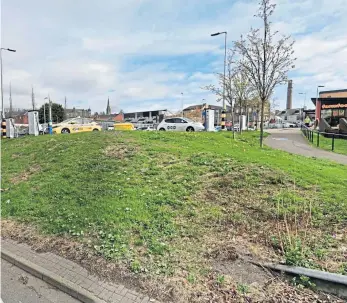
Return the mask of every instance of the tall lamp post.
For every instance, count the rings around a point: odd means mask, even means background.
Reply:
[[[306,92],[300,92],[299,95],[304,95],[304,101],[303,105],[304,103],[303,108],[305,108],[306,104],[305,106],[306,100]]]
[[[2,56],[2,52],[3,50],[12,52],[16,52],[16,50],[7,48],[1,48],[0,51],[0,66],[1,72],[0,70],[1,76],[1,99],[2,113],[2,117],[4,120],[5,116],[4,109],[3,92],[3,69]]]
[[[306,92],[300,92],[299,95],[304,95],[304,101],[303,105],[302,120],[306,119],[305,118],[304,111],[305,110],[306,96]]]
[[[48,97],[49,99],[49,117],[48,121],[49,119],[48,126],[49,134],[51,135],[53,134],[52,125],[52,100],[51,102],[50,97]]]
[[[184,113],[183,106],[184,108],[183,103],[183,92],[181,92],[181,103],[182,117],[184,117]]]
[[[226,107],[225,96],[225,83],[226,65],[226,58],[227,40],[227,32],[225,31],[223,32],[218,32],[210,35],[213,37],[216,36],[223,34],[225,34],[225,45],[224,62],[224,70],[223,87],[223,108],[221,118],[222,116],[221,127],[222,125],[222,130],[223,130],[227,129],[225,127]]]

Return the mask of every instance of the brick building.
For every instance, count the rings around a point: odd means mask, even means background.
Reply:
[[[332,127],[338,127],[342,119],[347,120],[347,89],[339,89],[341,90],[321,91],[319,94],[319,98],[315,97],[311,99],[316,108],[315,113],[315,120],[319,121],[323,119]]]

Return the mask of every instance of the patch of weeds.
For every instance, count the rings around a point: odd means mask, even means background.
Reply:
[[[297,287],[302,289],[305,288],[309,288],[314,290],[316,288],[316,284],[311,281],[309,277],[301,275],[299,278],[295,277],[291,281],[293,285]]]
[[[291,239],[291,243],[286,242],[284,247],[285,251],[285,256],[286,264],[294,266],[298,266],[310,268],[320,268],[312,259],[312,253],[309,247],[303,245],[301,239],[292,237]]]
[[[141,272],[141,265],[140,261],[136,260],[132,261],[130,264],[130,268],[132,272],[137,273]]]
[[[327,250],[324,248],[318,247],[320,248],[316,248],[313,252],[316,257],[320,260],[323,260],[327,254]]]
[[[218,275],[216,279],[217,284],[220,286],[222,286],[225,282],[225,276],[223,275]]]
[[[196,281],[196,277],[193,273],[189,273],[187,277],[187,281],[192,284],[194,284]]]
[[[242,294],[247,294],[249,291],[249,286],[245,284],[238,284],[237,287],[237,291]]]
[[[347,262],[345,262],[341,264],[338,272],[339,273],[343,275],[347,275]]]

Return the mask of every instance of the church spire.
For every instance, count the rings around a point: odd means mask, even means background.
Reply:
[[[106,115],[110,115],[111,114],[111,110],[109,98],[108,99],[106,111]]]

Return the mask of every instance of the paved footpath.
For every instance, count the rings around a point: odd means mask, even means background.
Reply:
[[[347,165],[347,156],[323,150],[312,146],[308,143],[306,138],[302,134],[300,129],[270,129],[265,131],[272,134],[265,139],[265,144],[275,149],[279,149],[291,153],[301,155],[308,157],[313,157],[317,158],[326,159]]]
[[[53,287],[42,280],[31,275],[14,265],[4,260],[1,260],[1,298],[4,303],[54,303],[81,303],[78,300]]]
[[[10,239],[1,239],[2,248],[12,254],[22,258],[41,267],[46,270],[80,287],[85,291],[98,298],[98,302],[117,303],[139,303],[158,302],[150,298],[135,291],[129,289],[121,285],[100,280],[99,278],[93,275],[89,274],[87,270],[75,263],[49,252],[47,253],[37,253],[31,249],[28,245],[22,243],[18,243]]]

